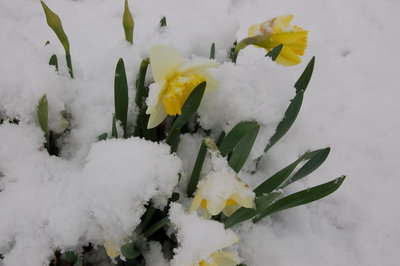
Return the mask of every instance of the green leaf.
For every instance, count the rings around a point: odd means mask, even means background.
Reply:
[[[253,219],[253,222],[257,222],[263,218],[271,214],[291,208],[309,203],[320,199],[327,196],[335,191],[340,187],[344,180],[346,176],[342,176],[329,182],[310,188],[303,190],[285,197],[277,201],[271,205],[260,212],[259,216]]]
[[[257,215],[257,211],[254,209],[241,207],[232,214],[229,218],[225,220],[224,225],[226,229],[233,227],[235,225],[248,220],[252,218]]]
[[[282,187],[284,187],[308,175],[314,171],[322,165],[328,156],[330,151],[330,147],[327,148],[314,151],[311,155],[310,153],[305,155],[305,159],[309,158],[309,161],[302,166],[289,180],[286,181]]]
[[[232,169],[237,173],[239,173],[239,172],[245,163],[249,155],[254,144],[254,143],[259,131],[259,126],[257,123],[255,126],[250,128],[246,134],[242,138],[232,153],[232,154],[228,162]]]
[[[69,42],[66,34],[65,33],[60,19],[59,16],[50,9],[48,7],[42,0],[41,2],[46,18],[47,22],[51,29],[54,31],[64,48],[66,56],[67,67],[68,67],[71,78],[74,78],[72,65],[72,61],[71,59]]]
[[[160,28],[168,26],[167,25],[166,17],[164,17],[166,16],[162,17],[159,23],[160,27]]]
[[[281,185],[289,176],[300,162],[301,162],[302,158],[300,156],[300,158],[288,166],[279,171],[272,176],[266,180],[256,188],[254,189],[254,193],[255,191],[257,197],[262,195],[266,193],[270,193]]]
[[[256,209],[246,208],[242,207],[240,208],[236,211],[224,222],[225,228],[230,228],[235,225],[250,219],[257,215],[261,210],[263,210],[269,206],[281,193],[282,192],[273,192],[266,195],[256,198],[255,201]]]
[[[274,134],[270,139],[268,144],[264,150],[264,154],[265,153],[276,143],[285,135],[292,125],[297,117],[301,107],[303,99],[304,91],[298,91],[295,96],[291,101],[285,113],[284,117],[280,122],[278,125]]]
[[[128,2],[128,0],[125,0],[124,10],[123,15],[123,20],[122,22],[124,29],[126,41],[127,41],[132,44],[133,44],[133,39],[134,21],[132,15],[129,9]]]
[[[281,44],[275,47],[270,51],[266,54],[266,57],[270,57],[274,62],[280,53],[283,47],[283,44]]]
[[[58,72],[59,69],[58,64],[58,60],[56,55],[54,54],[53,54],[50,59],[49,61],[49,65],[54,66],[57,72]]]
[[[125,258],[129,259],[133,259],[137,257],[141,254],[141,252],[135,249],[134,242],[130,242],[132,243],[128,243],[121,246],[121,253]]]
[[[215,59],[215,43],[212,43],[211,49],[210,52],[210,59]]]
[[[304,177],[312,172],[318,168],[325,160],[329,154],[330,148],[326,148],[313,151],[309,151],[305,153],[292,163],[279,171],[272,176],[266,180],[256,188],[254,190],[256,196],[260,196],[266,193],[270,193],[271,192],[279,187],[284,187],[297,180]],[[304,166],[300,168],[292,178],[288,179],[290,175],[295,169],[303,160],[309,160]]]
[[[44,133],[46,141],[46,146],[49,153],[50,153],[50,144],[49,146],[50,140],[50,135],[48,125],[48,103],[47,98],[45,93],[39,101],[36,110],[38,120],[41,128]]]
[[[136,83],[136,89],[135,102],[138,108],[141,109],[145,107],[143,103],[144,99],[148,97],[147,92],[145,88],[145,79],[147,71],[148,66],[150,62],[148,58],[142,60],[139,71]]]
[[[114,95],[115,111],[116,119],[121,121],[124,132],[124,137],[127,138],[127,125],[128,103],[128,87],[125,69],[123,60],[121,57],[118,62],[116,67],[114,87]]]
[[[198,182],[200,177],[200,175],[204,162],[207,152],[207,148],[203,141],[202,141],[193,169],[187,188],[187,193],[188,197],[192,197],[197,187]]]
[[[314,67],[315,59],[315,55],[310,61],[306,67],[304,71],[300,77],[297,81],[294,86],[296,88],[296,92],[303,91],[305,91],[308,85],[312,75]]]
[[[225,156],[232,151],[237,146],[240,141],[251,129],[256,127],[258,126],[257,122],[253,121],[245,121],[239,123],[233,127],[231,131],[227,134],[219,146],[219,149],[222,156]]]
[[[113,114],[112,123],[112,138],[118,138],[118,134],[116,124],[116,118],[115,114]]]
[[[169,221],[168,217],[165,217],[163,218],[149,228],[144,232],[143,233],[144,237],[148,237],[150,236],[157,231],[167,224]]]
[[[182,114],[177,117],[174,122],[169,131],[166,139],[166,143],[170,145],[172,152],[176,152],[179,141],[179,134],[181,129],[183,125],[191,119],[196,112],[200,104],[205,91],[206,86],[206,82],[204,81],[197,86],[192,92],[186,101],[182,108]]]

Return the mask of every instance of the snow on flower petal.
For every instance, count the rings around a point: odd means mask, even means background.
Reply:
[[[199,182],[197,191],[190,207],[190,212],[196,211],[200,206],[205,218],[209,218],[222,212],[228,217],[240,207],[250,208],[254,208],[254,202],[255,194],[248,186],[248,185],[236,177],[236,173],[230,168],[224,168],[218,171],[211,171],[204,179]]]
[[[188,266],[193,265],[197,266],[210,265],[227,266],[236,265],[241,262],[235,251],[227,251],[222,249],[228,248],[240,240],[231,229],[225,230],[223,224],[216,221],[202,219],[195,214],[186,214],[181,205],[177,203],[173,203],[171,206],[169,215],[171,222],[177,229],[177,239],[179,244],[178,248],[174,249],[175,254],[171,262],[171,266]]]
[[[214,91],[218,86],[218,83],[212,75],[207,70],[207,68],[219,66],[217,62],[209,60],[201,62],[186,62],[177,50],[168,46],[154,46],[150,52],[150,58],[151,68],[155,82],[150,85],[149,97],[147,101],[148,107],[146,113],[151,115],[147,127],[153,128],[160,124],[168,115],[179,115],[184,104],[191,93],[203,81],[207,82],[206,92]]]

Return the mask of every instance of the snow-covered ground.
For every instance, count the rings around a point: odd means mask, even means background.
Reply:
[[[100,166],[112,160],[104,153],[112,147],[105,144],[93,144],[99,134],[110,131],[113,108],[113,88],[115,65],[121,56],[125,61],[129,85],[131,89],[142,58],[148,56],[150,46],[163,43],[174,46],[187,57],[194,55],[207,57],[211,43],[216,42],[218,60],[222,60],[233,41],[245,37],[249,26],[283,14],[295,14],[293,23],[309,30],[309,45],[301,65],[284,68],[268,61],[261,50],[250,46],[241,52],[236,68],[229,64],[224,64],[214,72],[228,91],[230,86],[245,87],[242,95],[234,91],[230,98],[218,90],[202,108],[204,125],[214,126],[229,119],[235,123],[243,119],[257,118],[262,123],[276,124],[293,93],[291,86],[312,56],[316,56],[315,72],[306,93],[299,117],[288,133],[261,161],[260,172],[253,181],[249,176],[242,177],[252,186],[293,161],[306,150],[329,146],[333,149],[324,165],[305,181],[297,185],[297,189],[325,182],[343,174],[348,176],[340,190],[321,201],[279,213],[254,225],[248,223],[234,228],[241,240],[239,253],[247,265],[399,265],[400,213],[395,196],[400,183],[399,156],[400,145],[399,106],[400,94],[396,79],[400,70],[399,42],[398,31],[400,2],[395,0],[338,0],[269,1],[265,0],[189,0],[140,0],[129,2],[135,19],[134,48],[125,42],[121,22],[123,1],[87,0],[45,1],[61,18],[70,43],[76,79],[70,80],[64,66],[58,76],[46,62],[54,52],[63,62],[63,50],[54,34],[47,25],[40,2],[28,0],[1,0],[0,8],[0,111],[10,117],[19,117],[22,126],[1,126],[0,170],[5,176],[0,182],[0,189],[9,186],[17,191],[12,202],[0,202],[0,246],[9,243],[40,259],[47,254],[29,253],[29,247],[36,245],[35,252],[59,245],[72,245],[78,243],[80,237],[99,241],[110,236],[99,236],[101,227],[108,234],[122,234],[132,230],[132,224],[113,231],[107,212],[116,215],[127,210],[113,210],[113,202],[104,210],[98,210],[96,218],[84,216],[84,206],[96,211],[96,197],[101,198],[102,193],[110,195],[109,200],[122,201],[117,195],[126,188],[114,185]],[[57,129],[59,121],[58,112],[67,109],[73,117],[71,134],[65,141],[62,152],[63,159],[46,156],[44,151],[38,150],[43,140],[35,118],[36,103],[45,92],[49,102],[50,127]],[[148,165],[149,158],[158,156],[161,165],[171,165],[168,174],[158,166],[145,174],[157,180],[160,172],[172,177],[163,187],[173,186],[173,177],[181,166],[176,156],[168,155],[165,146],[134,142],[120,143],[123,153],[135,158],[135,145],[149,146],[150,151],[137,162],[137,166]],[[143,180],[143,186],[150,186],[149,191],[141,191],[140,201],[159,196],[160,206],[168,192],[156,192],[151,180]],[[53,191],[64,191],[63,199],[70,197],[81,201],[66,200],[39,205],[33,203],[38,198],[61,197]],[[222,105],[221,117],[214,117],[208,110],[224,99],[229,103]],[[265,137],[257,143],[259,151],[273,132],[267,127],[262,129]],[[85,193],[85,187],[97,183],[90,180],[101,173],[99,178],[105,182]],[[158,21],[165,15],[169,26],[162,33],[158,28]],[[115,172],[116,176],[135,171],[136,165],[131,165],[126,169]],[[197,151],[198,141],[186,137],[182,143],[195,143],[193,157]],[[100,228],[94,229],[91,218],[95,219]],[[236,106],[243,111],[232,116]],[[138,212],[132,219],[139,219],[142,210]],[[31,187],[25,194],[21,187]],[[272,87],[263,93],[262,87]],[[257,106],[247,106],[256,100]],[[60,208],[70,214],[59,213]],[[43,46],[48,39],[51,45]],[[189,167],[184,159],[184,169]],[[241,100],[247,107],[240,106]]]

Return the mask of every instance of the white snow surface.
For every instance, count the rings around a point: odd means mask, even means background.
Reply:
[[[138,138],[106,140],[93,144],[82,169],[71,161],[48,155],[46,150],[40,149],[43,141],[42,133],[37,126],[25,125],[2,125],[0,129],[0,140],[10,148],[0,150],[0,165],[3,176],[1,181],[2,189],[0,196],[0,209],[6,216],[0,223],[0,253],[7,253],[4,261],[5,265],[42,265],[52,254],[54,249],[73,249],[77,246],[90,242],[101,244],[103,240],[112,240],[120,244],[136,228],[145,210],[144,206],[150,199],[160,206],[165,206],[178,180],[178,173],[181,169],[181,161],[169,152],[169,145],[151,143]],[[158,162],[156,166],[151,166],[152,159]]]
[[[232,246],[239,240],[239,237],[230,229],[225,230],[223,224],[218,222],[201,218],[194,213],[186,214],[181,204],[175,203],[171,205],[170,214],[170,219],[172,224],[177,230],[177,238],[180,245],[177,249],[174,250],[174,256],[171,262],[171,266],[197,265],[200,261],[205,260],[213,253]]]
[[[134,96],[134,83],[141,59],[148,57],[151,45],[165,44],[174,46],[185,56],[208,56],[211,43],[215,42],[221,67],[212,71],[220,81],[220,90],[206,96],[200,108],[201,124],[205,127],[227,130],[243,119],[259,121],[262,125],[252,158],[256,157],[265,146],[294,92],[293,84],[312,56],[316,55],[316,66],[298,118],[286,136],[262,159],[258,173],[251,176],[243,172],[238,175],[252,187],[293,161],[306,150],[330,146],[332,150],[325,164],[307,179],[292,185],[289,190],[294,191],[328,181],[343,174],[348,176],[339,191],[321,201],[273,215],[255,224],[248,223],[232,228],[241,239],[238,245],[240,255],[247,265],[398,265],[400,240],[400,212],[395,203],[400,174],[398,159],[400,127],[398,121],[400,92],[396,82],[400,67],[398,30],[400,2],[391,0],[356,0],[350,1],[306,0],[300,1],[240,0],[141,0],[129,2],[135,19],[134,46],[125,43],[121,21],[123,1],[89,0],[72,0],[46,1],[49,7],[59,15],[70,42],[75,79],[70,80],[65,66],[62,46],[47,24],[39,1],[25,0],[2,0],[0,4],[0,111],[3,117],[17,118],[21,121],[19,126],[4,124],[0,126],[0,170],[3,175],[0,179],[0,253],[6,255],[4,265],[42,265],[48,262],[54,248],[73,248],[89,241],[100,244],[104,237],[114,237],[120,240],[134,228],[144,210],[140,204],[154,197],[161,205],[171,191],[181,166],[180,159],[168,154],[167,146],[145,143],[137,139],[118,140],[95,143],[98,135],[111,130],[115,65],[121,56],[124,60],[128,78],[130,99]],[[282,14],[295,14],[293,23],[309,30],[309,46],[301,64],[291,67],[281,67],[264,58],[265,51],[250,46],[240,53],[236,67],[223,59],[234,40],[245,37],[248,27]],[[43,94],[48,95],[50,128],[57,131],[60,121],[59,112],[65,110],[72,114],[71,132],[64,141],[60,159],[50,155],[41,147],[44,140],[35,116],[36,104]],[[183,160],[183,168],[189,176],[201,139],[197,136],[185,136],[182,143],[189,145],[177,152]],[[58,57],[61,69],[58,76],[47,62],[54,52]],[[166,15],[168,27],[161,32],[158,28],[158,20]],[[131,100],[129,119],[132,125],[135,119],[136,111]],[[159,247],[153,245],[152,252],[160,256]],[[43,46],[48,39],[51,45]]]

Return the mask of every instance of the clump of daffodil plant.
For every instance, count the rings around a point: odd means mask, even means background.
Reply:
[[[150,58],[143,58],[137,76],[136,84],[135,107],[138,112],[135,123],[128,119],[129,112],[128,81],[123,60],[119,59],[116,67],[114,85],[114,96],[115,114],[109,114],[112,119],[111,134],[107,132],[100,135],[97,139],[138,137],[150,141],[170,144],[172,154],[177,151],[181,134],[191,133],[203,139],[192,171],[183,185],[177,187],[164,208],[152,202],[145,202],[143,207],[146,211],[136,229],[120,243],[110,238],[103,241],[106,254],[121,265],[125,265],[123,260],[127,260],[130,265],[142,265],[146,263],[144,253],[148,251],[151,242],[156,241],[163,244],[165,258],[174,265],[181,265],[176,250],[183,245],[180,241],[178,230],[174,231],[171,216],[172,204],[191,203],[190,207],[183,211],[200,224],[216,224],[227,234],[233,234],[226,242],[190,261],[191,265],[234,266],[242,261],[235,252],[226,249],[239,241],[231,228],[242,222],[255,223],[269,215],[323,198],[337,190],[345,179],[344,175],[326,183],[297,192],[289,195],[285,194],[285,187],[305,177],[317,169],[327,157],[331,148],[325,148],[306,152],[286,167],[261,182],[252,188],[239,178],[244,164],[253,165],[253,173],[257,171],[257,166],[261,156],[256,161],[248,162],[248,158],[259,132],[260,124],[256,121],[243,121],[233,126],[229,132],[219,132],[213,129],[205,131],[197,121],[197,111],[203,99],[204,94],[218,90],[219,82],[212,73],[212,68],[218,68],[220,63],[215,60],[215,43],[211,46],[210,59],[197,56],[187,59],[176,48],[160,44],[148,48]],[[290,66],[299,64],[307,46],[307,31],[291,23],[293,16],[285,14],[252,26],[248,29],[248,36],[237,43],[230,57],[221,61],[236,61],[239,51],[250,45],[266,50],[274,62],[284,66]],[[265,145],[264,154],[284,136],[294,122],[299,112],[305,92],[312,75],[315,60],[313,57],[295,84],[295,94],[273,135]],[[62,27],[60,18],[41,1],[48,23],[58,36],[66,51],[67,63],[71,77],[73,76],[69,50],[69,43]],[[124,2],[123,23],[126,41],[133,44],[133,18],[126,0]],[[45,97],[39,101],[37,113],[40,126],[44,132],[49,147],[49,132],[47,124],[47,101]],[[73,256],[67,262],[76,265],[84,265],[84,255]],[[212,169],[205,173],[201,170],[208,155],[211,162],[215,164]],[[153,79],[145,82],[149,65]],[[162,17],[160,24],[163,29],[167,27],[166,18]],[[207,226],[193,229],[193,234],[198,230],[208,230]],[[214,140],[210,137],[219,134],[219,138]],[[250,169],[245,178],[251,178]],[[135,49],[135,45],[129,45],[129,49]],[[117,134],[122,127],[123,134]],[[201,249],[200,245],[191,248]],[[202,215],[196,213],[200,208]],[[181,190],[185,186],[186,191]]]

